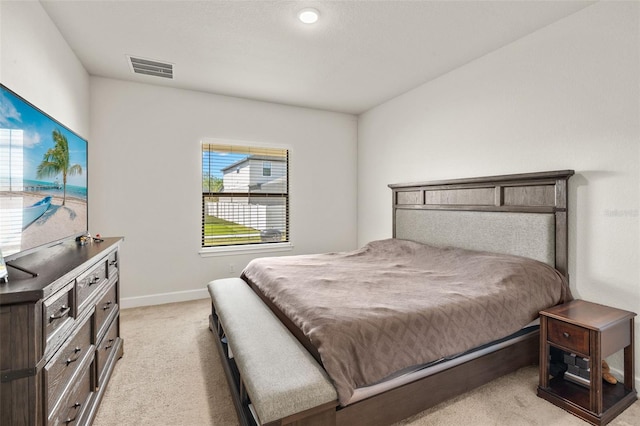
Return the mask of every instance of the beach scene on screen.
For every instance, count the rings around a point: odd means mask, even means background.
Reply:
[[[41,111],[2,87],[0,96],[0,245],[5,255],[28,249],[86,231],[87,227],[87,142]]]

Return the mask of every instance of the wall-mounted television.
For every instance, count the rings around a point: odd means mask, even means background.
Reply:
[[[88,160],[87,141],[0,83],[0,250],[6,261],[11,261],[36,250],[56,244],[68,239],[73,239],[86,233],[88,228],[87,165]]]

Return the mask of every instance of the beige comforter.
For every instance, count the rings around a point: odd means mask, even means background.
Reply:
[[[548,265],[526,258],[450,248],[437,248],[404,240],[388,239],[370,243],[358,250],[349,252],[256,259],[243,271],[243,278],[251,282],[297,326],[318,350],[325,369],[333,381],[342,404],[349,400],[355,388],[373,384],[401,370],[450,356],[514,333],[537,317],[540,310],[570,299],[569,288],[563,276]]]

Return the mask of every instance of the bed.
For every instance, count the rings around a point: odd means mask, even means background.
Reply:
[[[389,185],[392,191],[392,239],[369,244],[363,249],[383,253],[370,268],[383,264],[384,253],[391,253],[390,267],[383,275],[417,268],[392,260],[398,258],[394,250],[418,252],[421,259],[425,250],[446,250],[453,263],[460,262],[457,256],[480,253],[480,257],[487,260],[494,255],[501,260],[526,258],[527,268],[517,263],[514,270],[537,276],[533,283],[546,280],[538,277],[549,273],[549,280],[563,283],[562,290],[537,290],[532,293],[549,293],[548,297],[537,300],[533,313],[527,312],[522,317],[534,317],[537,310],[568,300],[567,183],[573,170],[558,171]],[[429,346],[442,347],[441,352],[433,351],[421,358],[412,358],[397,365],[391,365],[405,349],[379,364],[389,370],[367,369],[376,362],[359,362],[370,349],[366,349],[347,364],[340,363],[356,350],[349,347],[328,357],[326,340],[335,341],[336,329],[326,331],[323,342],[311,331],[321,329],[324,323],[314,323],[299,317],[302,312],[313,311],[313,302],[298,309],[286,299],[292,292],[291,282],[303,282],[305,278],[288,268],[286,257],[269,261],[254,261],[243,273],[243,278],[262,301],[325,369],[336,387],[339,402],[322,406],[323,416],[301,414],[276,423],[358,425],[391,424],[523,366],[537,363],[539,334],[535,325],[519,319],[522,324],[514,329],[512,324],[502,328],[502,320],[490,326],[501,329],[488,341],[485,335],[470,346],[460,346],[458,340],[473,340],[477,331],[462,339],[436,338],[449,334],[431,326]],[[241,425],[254,423],[243,382],[232,358],[224,356],[223,361]],[[336,278],[329,274],[317,274],[318,269],[311,269],[315,280],[303,293],[307,293],[331,280],[331,287],[338,281],[350,281],[344,275],[351,266],[346,263]],[[303,270],[323,264],[341,265],[330,259],[341,254],[295,257]],[[460,310],[425,319],[437,323],[454,323],[462,311],[476,309],[471,295],[458,295],[462,299],[469,299],[472,304]],[[224,343],[225,335],[220,330],[215,304],[212,304],[211,327]],[[339,380],[335,377],[345,370],[363,370],[355,379]],[[366,275],[366,265],[358,274],[371,282],[376,274]],[[400,286],[406,292],[416,292],[411,299],[418,299],[419,289]],[[272,293],[270,287],[282,284],[281,293]],[[346,257],[361,256],[361,249],[348,253]],[[508,298],[527,299],[535,296],[523,294]],[[369,329],[356,330],[367,340]],[[520,312],[517,304],[509,308],[514,314]],[[273,283],[269,285],[261,283],[268,275]],[[323,309],[316,309],[316,318],[322,318]],[[401,345],[421,340],[414,336]],[[386,346],[392,350],[397,343],[392,340]],[[448,287],[460,284],[457,276]],[[498,276],[499,287],[503,287],[504,279]],[[476,320],[472,316],[466,323],[473,325]],[[390,326],[396,335],[400,326]],[[345,312],[355,310],[348,303]],[[457,336],[461,329],[460,324],[453,334]],[[495,312],[504,319],[509,314]],[[496,311],[499,304],[485,311]],[[226,353],[223,346],[218,344],[222,354]],[[375,284],[384,287],[384,280]],[[398,309],[392,306],[386,311]]]

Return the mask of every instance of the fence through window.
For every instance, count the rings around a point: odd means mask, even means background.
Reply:
[[[254,244],[265,244],[289,241],[289,222],[288,173],[289,156],[288,150],[258,147],[215,144],[202,144],[202,247]]]

